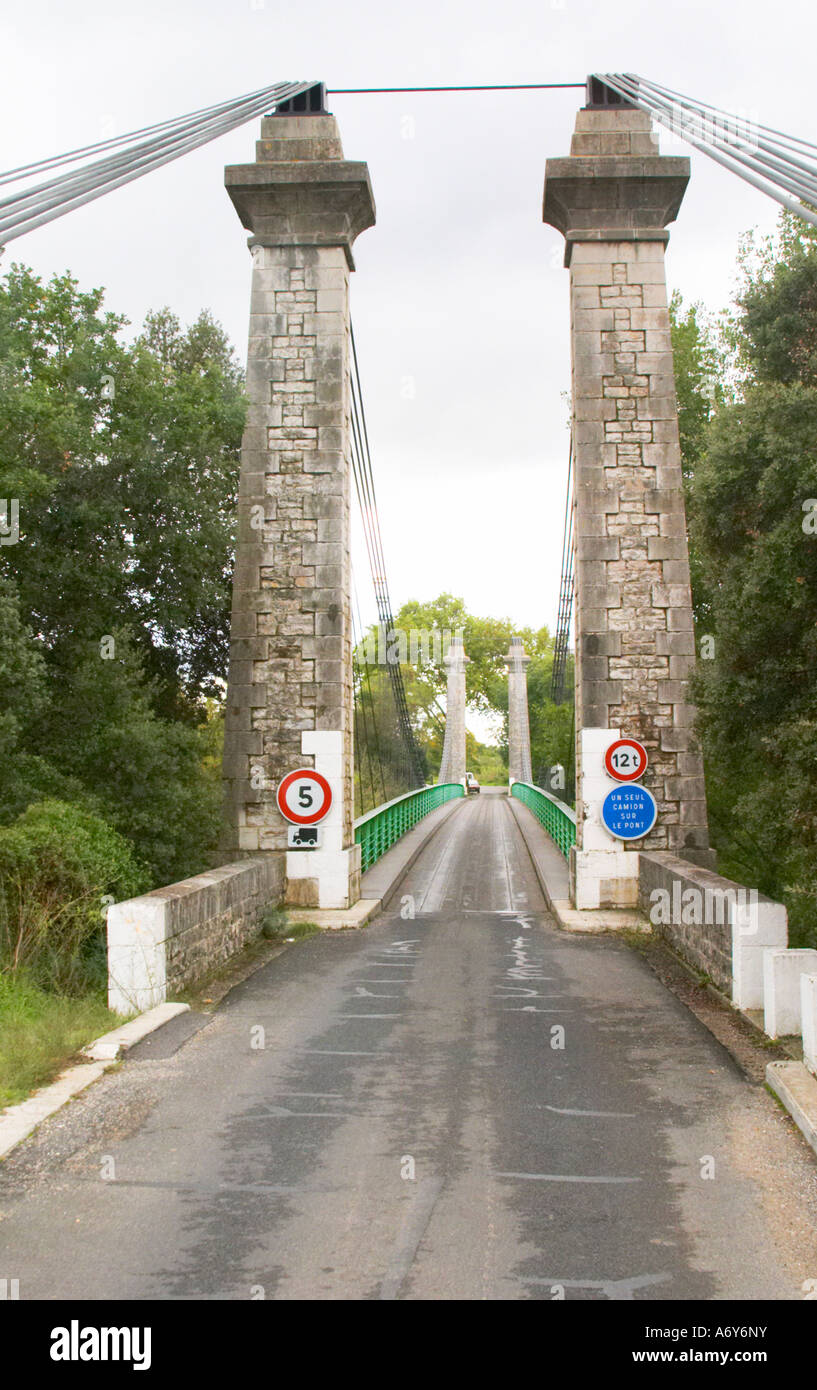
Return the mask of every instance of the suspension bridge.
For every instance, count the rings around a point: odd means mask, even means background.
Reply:
[[[368,566],[364,603],[389,641],[396,635],[349,295],[355,239],[376,223],[368,166],[346,158],[323,83],[283,84],[8,172],[0,183],[19,187],[0,201],[0,240],[7,243],[260,116],[255,162],[227,167],[226,190],[249,237],[252,271],[247,381],[250,409],[242,448],[224,751],[225,825],[222,867],[108,909],[110,1004],[123,1015],[160,1007],[255,937],[271,905],[326,927],[371,924],[365,933],[325,933],[255,974],[214,1019],[182,1013],[85,1099],[46,1161],[73,1155],[58,1205],[23,1197],[3,1226],[31,1297],[54,1297],[53,1249],[64,1251],[75,1220],[89,1233],[71,1240],[71,1285],[88,1297],[261,1297],[498,1298],[793,1298],[813,1267],[811,1167],[759,1087],[747,1095],[724,1051],[613,931],[644,926],[654,895],[718,903],[714,917],[673,910],[652,924],[670,948],[773,1036],[802,1033],[804,1059],[768,1076],[781,1098],[817,1070],[817,952],[788,950],[785,910],[718,876],[709,843],[704,773],[688,689],[695,650],[664,255],[691,171],[688,159],[659,153],[655,122],[812,224],[817,223],[817,147],[630,74],[593,74],[586,83],[530,84],[584,89],[570,154],[547,160],[542,217],[563,234],[571,287],[572,422],[551,698],[565,700],[572,624],[575,648],[575,807],[532,781],[525,654],[517,638],[508,650],[510,786],[466,794],[467,650],[457,634],[448,645],[444,748],[438,782],[428,784],[399,660],[370,661],[351,538],[358,525]],[[105,1229],[96,1222],[88,1134],[111,1102],[154,1117],[115,1141],[123,1181],[107,1185]],[[609,760],[623,738],[644,755],[634,789]],[[797,1214],[782,1237],[773,1198],[783,1170]],[[609,798],[655,810],[647,825],[615,823]],[[716,1155],[721,1181],[701,1182],[701,1155]],[[768,1159],[748,1172],[739,1155],[756,1146]],[[112,1273],[106,1253],[121,1243],[130,1257]],[[150,1103],[159,1068],[170,1084]]]

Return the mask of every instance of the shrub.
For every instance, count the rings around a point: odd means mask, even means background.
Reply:
[[[13,825],[0,829],[0,970],[15,973],[24,969],[36,984],[65,993],[78,993],[101,980],[104,970],[103,940],[105,900],[120,900],[140,894],[150,883],[127,842],[98,815],[70,803],[47,799],[29,806]]]

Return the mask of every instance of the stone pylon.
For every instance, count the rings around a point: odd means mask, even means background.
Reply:
[[[527,669],[531,658],[525,654],[522,638],[512,636],[509,650],[505,657],[508,673],[508,734],[509,780],[532,783],[532,776],[527,683]]]
[[[345,161],[334,116],[323,113],[264,117],[254,164],[227,167],[224,182],[243,224],[251,232],[252,278],[247,384],[251,404],[242,446],[224,758],[227,804],[226,851],[230,854],[287,853],[288,901],[324,907],[345,907],[359,897],[359,849],[353,845],[353,710],[350,596],[350,475],[351,471],[349,274],[354,268],[352,245],[358,233],[374,224],[376,213],[366,164]],[[276,807],[276,787],[286,773],[304,765],[324,773],[333,788],[333,807],[321,828],[322,847],[307,853],[287,850],[287,824]]]
[[[466,772],[466,730],[465,721],[466,699],[466,666],[470,660],[465,653],[461,635],[454,635],[444,660],[447,671],[446,718],[443,752],[438,783],[450,783],[464,780]]]
[[[578,113],[570,157],[547,161],[543,219],[565,234],[571,291],[572,393],[575,482],[577,846],[572,859],[572,886],[578,906],[628,905],[636,900],[637,857],[626,849],[666,849],[703,863],[710,862],[703,768],[687,686],[694,662],[693,622],[677,415],[664,262],[668,223],[676,218],[689,177],[689,160],[660,156],[648,114],[627,106],[586,108]],[[609,835],[599,819],[600,804],[610,784],[602,768],[605,749],[616,735],[636,737],[647,747],[650,763],[643,781],[657,799],[658,821],[647,837],[627,845]]]

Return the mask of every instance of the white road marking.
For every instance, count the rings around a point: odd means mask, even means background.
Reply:
[[[601,1289],[609,1300],[618,1301],[633,1301],[634,1290],[672,1282],[673,1275],[668,1272],[652,1275],[634,1276],[628,1279],[612,1280],[573,1280],[560,1277],[551,1279],[543,1277],[539,1278],[522,1277],[521,1282],[528,1284],[542,1285],[552,1287],[556,1285],[566,1288],[589,1289]]]
[[[589,1176],[542,1174],[537,1174],[518,1172],[496,1172],[497,1177],[521,1180],[554,1182],[559,1183],[596,1184],[636,1184],[642,1181],[642,1177],[626,1177],[602,1175],[596,1176]]]
[[[621,1112],[606,1112],[591,1110],[585,1110],[554,1107],[546,1104],[545,1108],[554,1113],[574,1117],[615,1118],[636,1118],[635,1113]]]

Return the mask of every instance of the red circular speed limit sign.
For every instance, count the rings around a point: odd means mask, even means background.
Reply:
[[[329,782],[322,774],[312,769],[304,768],[289,773],[280,783],[277,790],[277,805],[283,816],[289,821],[297,825],[314,825],[325,817],[332,805],[332,792]]]
[[[635,781],[642,777],[647,768],[648,756],[645,747],[634,739],[622,738],[613,742],[607,750],[604,757],[605,770],[612,779],[619,781]]]

